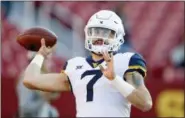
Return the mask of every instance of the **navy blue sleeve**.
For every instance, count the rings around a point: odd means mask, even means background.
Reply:
[[[62,70],[65,70],[68,64],[68,62],[65,62],[65,63]]]
[[[66,68],[67,68],[68,62],[66,61],[63,66],[61,70],[61,73],[65,73],[67,75],[65,72]]]
[[[134,72],[135,71],[139,72],[144,78],[146,75],[147,70],[146,67],[146,63],[142,56],[136,53],[136,54],[133,55],[130,59],[129,63],[129,67],[127,71],[125,73],[129,72],[130,73]]]

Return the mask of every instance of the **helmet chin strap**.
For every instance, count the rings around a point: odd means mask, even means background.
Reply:
[[[90,52],[98,56],[104,56],[101,54],[99,54],[93,51]]]
[[[95,52],[92,51],[90,52],[98,56],[104,56],[101,54],[99,54]],[[110,52],[112,51],[107,52],[110,53],[108,54],[113,53],[114,56],[117,52],[112,52],[114,51]]]
[[[94,50],[91,50],[89,51],[98,56],[103,56],[101,52],[103,51],[103,52],[107,50],[109,54],[112,53],[114,54],[118,51],[112,51],[108,50],[109,49],[107,48],[109,47],[100,46],[96,47],[96,50],[92,51]],[[95,47],[94,46],[94,48],[95,48]],[[100,53],[99,54],[99,52],[100,52]]]

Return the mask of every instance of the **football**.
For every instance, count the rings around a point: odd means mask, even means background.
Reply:
[[[28,29],[24,31],[24,32],[17,36],[17,42],[26,49],[30,51],[38,51],[40,49],[41,45],[41,39],[44,38],[45,40],[46,47],[47,46],[53,47],[56,43],[57,41],[57,37],[55,33],[48,29],[41,27],[34,27],[29,29]]]

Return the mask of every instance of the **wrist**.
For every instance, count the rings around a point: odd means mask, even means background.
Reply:
[[[110,81],[112,81],[116,78],[115,77],[112,77],[108,78]]]
[[[115,76],[115,77],[111,82],[112,85],[125,97],[126,97],[132,93],[132,92],[135,88],[131,85],[123,80],[123,78],[119,76]]]
[[[47,56],[45,54],[39,51],[40,52],[37,52],[38,55],[42,55],[45,59]]]
[[[36,64],[37,65],[41,68],[43,64],[45,57],[41,54],[37,53],[31,62],[32,63]]]
[[[116,78],[116,75],[114,73],[113,76],[112,76],[108,78],[111,82],[112,81]]]

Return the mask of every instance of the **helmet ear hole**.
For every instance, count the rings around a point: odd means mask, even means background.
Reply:
[[[120,39],[120,43],[123,43],[123,41],[124,40]]]

